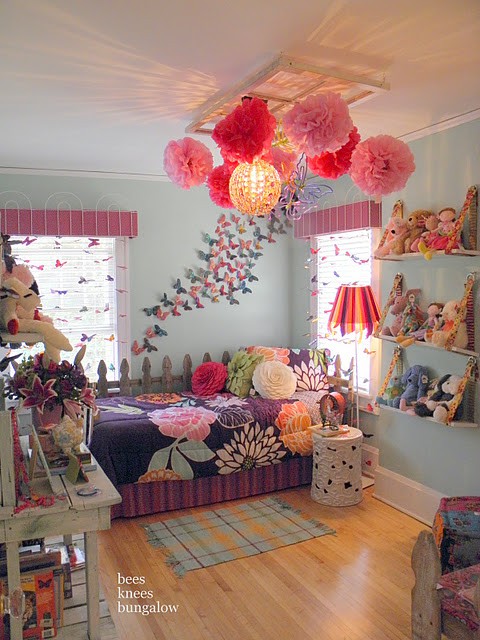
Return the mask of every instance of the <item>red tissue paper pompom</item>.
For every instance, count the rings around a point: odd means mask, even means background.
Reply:
[[[231,162],[246,162],[251,163],[257,157],[262,155],[270,146],[274,137],[276,126],[276,119],[269,111],[265,101],[255,97],[251,99],[246,99],[214,127],[212,138],[220,148],[221,154],[224,159]]]
[[[213,168],[213,156],[209,149],[202,143],[189,137],[186,137],[176,141],[172,140],[167,145],[164,152],[164,169],[171,181],[185,189],[203,184]]]
[[[229,163],[225,163],[214,168],[207,180],[207,184],[211,200],[219,207],[230,209],[234,207],[229,194],[229,183],[231,175],[235,166]]]
[[[307,157],[307,164],[312,173],[324,178],[336,179],[345,174],[349,171],[351,164],[351,156],[356,146],[360,140],[360,136],[355,126],[350,133],[348,142],[335,152],[326,152],[313,157]]]
[[[348,141],[349,134],[353,127],[347,103],[342,99],[340,95],[332,92],[329,92],[315,96],[309,96],[302,102],[296,104],[283,118],[283,125],[284,131],[291,143],[296,147],[299,152],[305,152],[307,156],[315,156],[328,151],[336,151]]]
[[[399,190],[404,187],[408,179],[415,169],[414,157],[407,144],[389,135],[382,134],[365,140],[357,145],[352,155],[350,173],[352,180],[365,194],[377,196],[386,195]]]
[[[223,390],[227,377],[227,368],[224,364],[215,362],[204,362],[195,371],[192,377],[192,392],[198,396],[210,396]]]

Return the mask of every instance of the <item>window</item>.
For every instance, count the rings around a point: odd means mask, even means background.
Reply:
[[[26,264],[30,269],[39,287],[42,303],[42,313],[52,318],[54,325],[66,335],[74,348],[72,353],[61,353],[71,361],[82,344],[87,346],[86,354],[82,362],[86,373],[94,380],[100,359],[105,361],[110,379],[118,379],[119,361],[128,354],[127,293],[127,251],[125,238],[49,237],[37,237],[19,238],[12,237],[11,241],[19,240],[19,244],[12,244],[12,252],[17,264]],[[42,351],[42,343],[25,349],[26,354]]]
[[[345,336],[344,340],[332,336],[327,327],[329,316],[339,285],[364,285],[371,284],[375,292],[377,281],[374,272],[373,249],[378,243],[378,229],[362,229],[358,230],[316,236],[312,238],[312,252],[316,259],[312,261],[315,266],[311,277],[312,301],[311,313],[313,317],[312,332],[316,337],[316,343],[318,347],[330,349],[332,355],[340,355],[344,373],[349,368],[349,364],[355,353],[355,347],[352,336]],[[371,347],[371,338],[358,343],[358,379],[360,392],[369,394],[376,385],[375,368],[372,366],[376,359]]]

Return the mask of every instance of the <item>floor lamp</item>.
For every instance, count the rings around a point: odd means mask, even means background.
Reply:
[[[356,425],[359,429],[359,395],[358,372],[358,343],[362,338],[362,332],[366,331],[365,337],[369,337],[373,332],[380,318],[380,312],[372,290],[370,286],[347,286],[343,285],[338,288],[328,323],[329,330],[333,331],[338,327],[342,336],[355,332],[355,363],[356,409]]]

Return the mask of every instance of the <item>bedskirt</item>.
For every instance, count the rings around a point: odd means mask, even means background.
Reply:
[[[124,517],[129,518],[180,509],[189,508],[257,495],[311,483],[312,471],[312,456],[297,456],[284,461],[280,464],[273,464],[227,475],[219,475],[195,478],[194,480],[175,480],[125,484],[117,487],[122,499],[121,503],[113,506],[111,513],[112,518]]]

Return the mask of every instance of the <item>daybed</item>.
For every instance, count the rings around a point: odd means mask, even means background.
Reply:
[[[311,482],[312,456],[296,453],[302,446],[288,448],[280,437],[284,433],[278,426],[282,410],[290,415],[289,419],[304,421],[306,416],[292,416],[300,405],[296,405],[289,411],[285,407],[301,400],[308,409],[313,425],[319,421],[318,400],[330,389],[348,391],[352,383],[340,377],[340,361],[336,361],[335,376],[327,376],[317,366],[314,374],[324,382],[322,390],[310,391],[305,383],[300,381],[294,396],[284,400],[268,400],[258,396],[241,398],[229,393],[222,393],[209,397],[196,397],[191,392],[192,366],[191,357],[184,357],[182,374],[173,376],[170,358],[164,356],[161,377],[151,378],[149,358],[144,359],[141,380],[129,380],[127,361],[122,362],[120,381],[107,383],[105,363],[100,364],[98,381],[96,385],[99,413],[89,438],[89,446],[94,456],[122,496],[122,503],[112,508],[112,517],[129,517],[213,503],[301,485]],[[291,360],[312,352],[307,350],[285,350]],[[305,378],[308,367],[301,365],[296,372]],[[221,358],[224,365],[229,362],[228,352]],[[211,361],[209,354],[205,354],[203,362]]]

